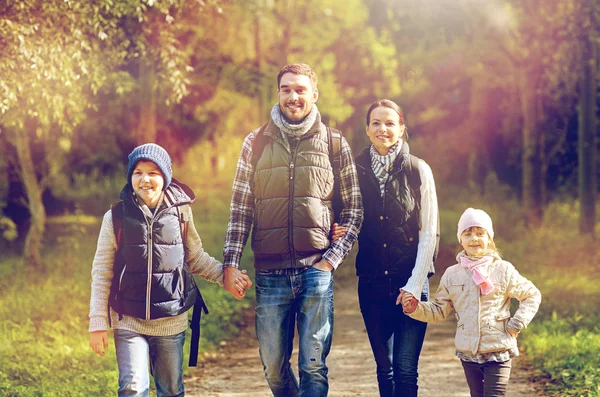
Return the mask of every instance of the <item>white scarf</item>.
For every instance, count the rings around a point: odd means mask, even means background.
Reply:
[[[310,130],[310,128],[314,125],[318,112],[316,104],[313,104],[311,111],[301,122],[296,124],[288,122],[282,114],[278,102],[273,107],[271,111],[271,117],[273,121],[281,130],[285,134],[289,136],[295,137],[299,137],[303,135]]]
[[[401,150],[403,141],[401,140],[391,147],[386,155],[380,155],[372,144],[370,148],[371,160],[371,165],[374,173],[380,183],[381,196],[383,196],[385,192],[385,183],[388,178],[390,170],[392,169],[397,157]]]

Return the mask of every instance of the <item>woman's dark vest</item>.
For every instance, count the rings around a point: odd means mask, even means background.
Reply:
[[[356,262],[356,273],[360,277],[395,276],[408,280],[416,261],[419,236],[419,227],[418,220],[420,203],[416,203],[416,195],[410,185],[405,171],[408,161],[408,145],[404,143],[385,185],[385,193],[382,198],[379,181],[372,170],[371,163],[370,146],[356,157],[356,163],[364,210],[364,221],[358,237],[359,247]]]
[[[260,157],[257,161],[252,183],[255,200],[255,208],[252,241],[256,269],[279,269],[311,266],[315,262],[319,260],[330,244],[329,237],[330,227],[334,220],[332,201],[334,189],[334,177],[329,155],[328,134],[318,117],[314,126],[292,147],[284,141],[278,128],[271,121],[264,132],[267,142]]]
[[[185,262],[185,254],[180,223],[182,219],[177,206],[192,203],[182,190],[169,186],[171,194],[165,201],[152,221],[147,220],[132,194],[127,194],[123,201],[123,227],[121,239],[116,256],[115,275],[113,279],[113,292],[110,305],[118,313],[148,320],[179,315],[192,307],[196,301],[197,289],[194,279]]]

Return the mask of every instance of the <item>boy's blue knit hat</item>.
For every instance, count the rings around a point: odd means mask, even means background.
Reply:
[[[146,160],[151,161],[156,164],[163,174],[164,180],[164,185],[163,190],[167,188],[170,185],[172,177],[172,164],[171,159],[167,151],[157,144],[151,143],[147,143],[137,147],[129,154],[128,159],[127,182],[131,186],[131,178],[136,165],[141,160]]]

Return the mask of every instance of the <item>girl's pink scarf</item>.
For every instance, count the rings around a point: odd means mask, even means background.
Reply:
[[[489,265],[493,262],[494,258],[491,256],[484,256],[479,259],[474,261],[464,255],[459,257],[461,267],[471,270],[473,275],[473,281],[480,287],[481,295],[486,295],[492,290],[494,286],[489,277],[488,269]]]

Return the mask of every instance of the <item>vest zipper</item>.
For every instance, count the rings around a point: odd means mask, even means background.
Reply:
[[[291,263],[293,268],[296,268],[295,253],[294,245],[293,240],[294,235],[293,230],[294,225],[293,218],[294,191],[295,165],[295,160],[298,148],[300,142],[298,141],[295,145],[293,151],[290,151],[291,161],[290,160],[289,173],[290,177],[289,181],[289,189],[288,212],[288,241],[290,256]]]
[[[120,293],[121,289],[122,281],[124,274],[126,270],[126,264],[125,264],[119,278],[119,285],[118,290]]]
[[[146,300],[146,320],[150,320],[150,304],[152,273],[152,254],[153,250],[152,237],[152,227],[154,218],[148,225],[148,254],[147,273],[147,277]]]

